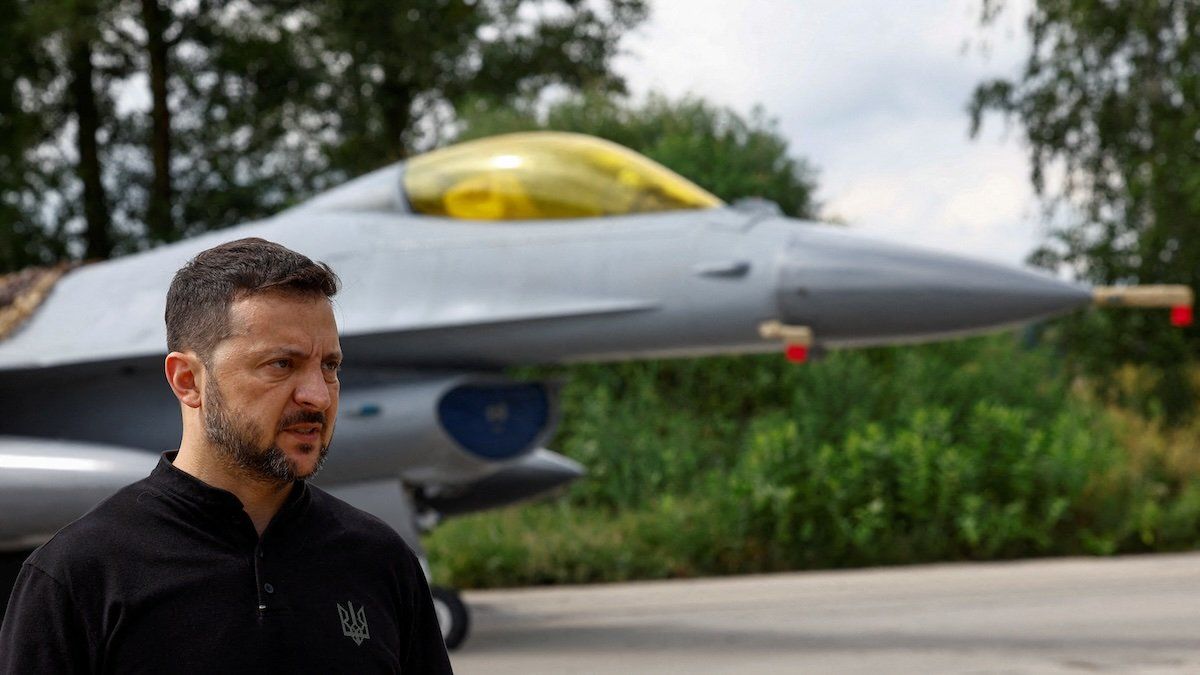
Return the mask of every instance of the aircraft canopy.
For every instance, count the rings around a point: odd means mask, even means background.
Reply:
[[[409,159],[405,170],[404,185],[409,204],[416,213],[474,220],[514,220],[578,218],[721,207],[720,199],[654,161],[614,143],[581,134],[554,132],[531,132],[504,135],[458,144]]]

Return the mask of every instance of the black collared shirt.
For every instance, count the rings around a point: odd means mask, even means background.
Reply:
[[[299,480],[260,538],[236,495],[208,485],[171,465],[169,452],[148,478],[128,486],[67,527],[31,555],[21,570],[0,631],[0,673],[189,673],[193,672],[448,673],[450,668],[424,575],[417,559],[398,534],[382,522]]]

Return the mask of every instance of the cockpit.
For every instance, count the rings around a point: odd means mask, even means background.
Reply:
[[[409,159],[404,170],[403,185],[406,201],[414,213],[471,220],[514,220],[582,218],[719,207],[723,201],[662,165],[617,144],[586,135],[558,132],[527,132],[492,137],[451,146]]]

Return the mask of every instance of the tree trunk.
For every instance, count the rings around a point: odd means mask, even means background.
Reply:
[[[380,108],[383,115],[383,124],[385,136],[386,161],[391,162],[407,159],[409,152],[404,137],[412,122],[412,92],[406,84],[392,79],[389,72],[385,68],[384,81],[380,88]]]
[[[147,46],[149,58],[149,76],[152,98],[152,131],[150,142],[154,173],[147,214],[147,222],[150,238],[159,241],[171,241],[179,237],[171,216],[172,184],[170,169],[171,148],[170,123],[170,112],[167,99],[168,49],[164,36],[163,13],[158,0],[142,0],[142,17],[147,36]]]
[[[86,38],[76,37],[72,43],[70,57],[72,106],[78,124],[77,137],[77,148],[79,156],[78,174],[83,184],[83,207],[86,224],[86,257],[90,259],[105,259],[111,256],[113,248],[109,207],[102,181],[97,137],[100,121],[93,85],[92,49]]]

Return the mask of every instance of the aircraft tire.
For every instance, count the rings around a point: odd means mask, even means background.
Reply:
[[[435,611],[437,615],[445,644],[448,650],[455,650],[461,645],[467,636],[470,622],[469,610],[458,592],[451,588],[440,586],[433,586],[431,590]]]

